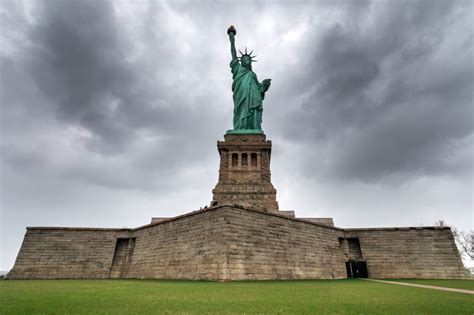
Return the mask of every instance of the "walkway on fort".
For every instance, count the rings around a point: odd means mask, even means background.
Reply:
[[[400,282],[383,280],[373,279],[362,279],[365,280],[383,283],[400,285],[416,287],[423,288],[439,290],[444,291],[448,291],[462,293],[474,295],[474,291],[470,290],[461,289],[451,288],[436,286],[419,284],[411,283]]]

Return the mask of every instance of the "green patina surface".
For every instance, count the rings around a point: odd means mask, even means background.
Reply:
[[[354,279],[338,280],[278,281],[236,282],[174,281],[152,280],[14,280],[0,281],[0,314],[157,314],[291,314],[470,314],[474,313],[474,296],[466,294],[378,283]]]
[[[259,83],[257,76],[252,70],[252,62],[254,62],[252,52],[248,53],[246,48],[244,53],[240,52],[241,56],[238,58],[235,46],[236,29],[232,26],[227,31],[231,45],[231,53],[232,59],[230,63],[231,70],[233,77],[232,89],[233,93],[234,108],[233,117],[233,127],[234,131],[245,130],[257,130],[261,131],[262,116],[263,110],[263,101],[266,92],[269,88],[271,83],[271,79],[266,79]],[[243,132],[233,132],[236,133],[245,133]]]
[[[236,129],[238,130],[232,129],[234,130],[227,130],[226,134],[260,134],[264,133],[263,130],[259,129]]]

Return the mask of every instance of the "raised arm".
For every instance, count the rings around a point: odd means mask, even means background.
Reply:
[[[231,51],[232,59],[236,59],[237,57],[237,55],[235,47],[235,40],[236,30],[232,24],[228,29],[227,32],[229,36],[229,38],[231,45]]]

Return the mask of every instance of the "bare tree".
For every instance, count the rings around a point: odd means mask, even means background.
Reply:
[[[460,252],[461,256],[467,256],[469,259],[474,260],[474,245],[473,247],[474,239],[474,230],[468,231],[470,232],[460,231],[454,227],[452,231],[456,243]]]
[[[474,230],[470,230],[469,232],[461,231],[454,227],[451,228],[455,242],[460,253],[462,259],[466,258],[474,261]],[[435,226],[443,227],[447,227],[449,226],[444,219],[440,219],[435,222]]]

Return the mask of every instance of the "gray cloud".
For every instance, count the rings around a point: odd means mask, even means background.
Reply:
[[[306,45],[307,56],[301,57],[307,71],[300,71],[294,80],[302,83],[296,90],[302,95],[300,106],[286,114],[288,123],[284,134],[292,141],[301,141],[303,146],[328,146],[332,149],[325,152],[326,166],[324,170],[329,176],[347,179],[377,180],[388,174],[403,174],[408,179],[414,176],[458,172],[458,168],[450,161],[461,149],[463,169],[471,174],[472,165],[468,162],[464,145],[470,146],[473,129],[472,91],[472,30],[470,26],[471,11],[461,6],[469,3],[435,1],[430,3],[373,3],[366,7],[366,14],[351,15],[350,9],[346,15],[360,18],[342,24],[338,20],[325,29]],[[307,163],[302,165],[306,171],[316,158],[309,151]],[[463,50],[454,50],[454,47],[471,47]]]
[[[111,1],[82,1],[78,2],[57,1],[40,3],[31,10],[35,17],[33,24],[27,26],[24,34],[27,42],[16,59],[11,56],[4,59],[4,86],[11,85],[10,78],[17,76],[19,81],[3,95],[6,104],[15,102],[26,111],[34,110],[40,112],[38,116],[26,119],[43,119],[44,112],[48,112],[57,128],[71,128],[78,154],[85,155],[86,159],[75,164],[61,165],[49,165],[53,171],[101,185],[145,189],[157,189],[152,177],[169,175],[183,165],[199,161],[186,159],[199,150],[198,142],[187,137],[193,128],[197,131],[195,137],[202,138],[209,135],[216,126],[208,123],[210,117],[218,118],[218,114],[211,112],[209,107],[193,105],[206,104],[207,100],[198,92],[185,93],[193,89],[195,77],[181,79],[184,60],[178,60],[179,51],[175,51],[176,45],[171,42],[173,34],[164,29],[168,21],[157,21],[165,8],[161,5],[152,3],[146,17],[148,23],[154,26],[153,33],[148,27],[137,31],[145,50],[139,58],[134,58],[134,44],[121,27]],[[7,148],[5,162],[22,165],[24,159],[17,157],[25,154],[24,150],[16,154],[14,145]],[[54,152],[32,152],[27,155],[51,163]],[[125,172],[142,178],[140,185],[128,176],[122,177],[113,169],[118,167],[125,168]],[[21,85],[29,95],[21,96],[15,91]],[[98,163],[88,163],[95,155],[104,161]],[[194,64],[195,71],[201,72],[202,65]],[[116,164],[113,160],[123,160],[124,164]],[[168,167],[156,167],[158,162]],[[209,157],[209,150],[201,158]]]

